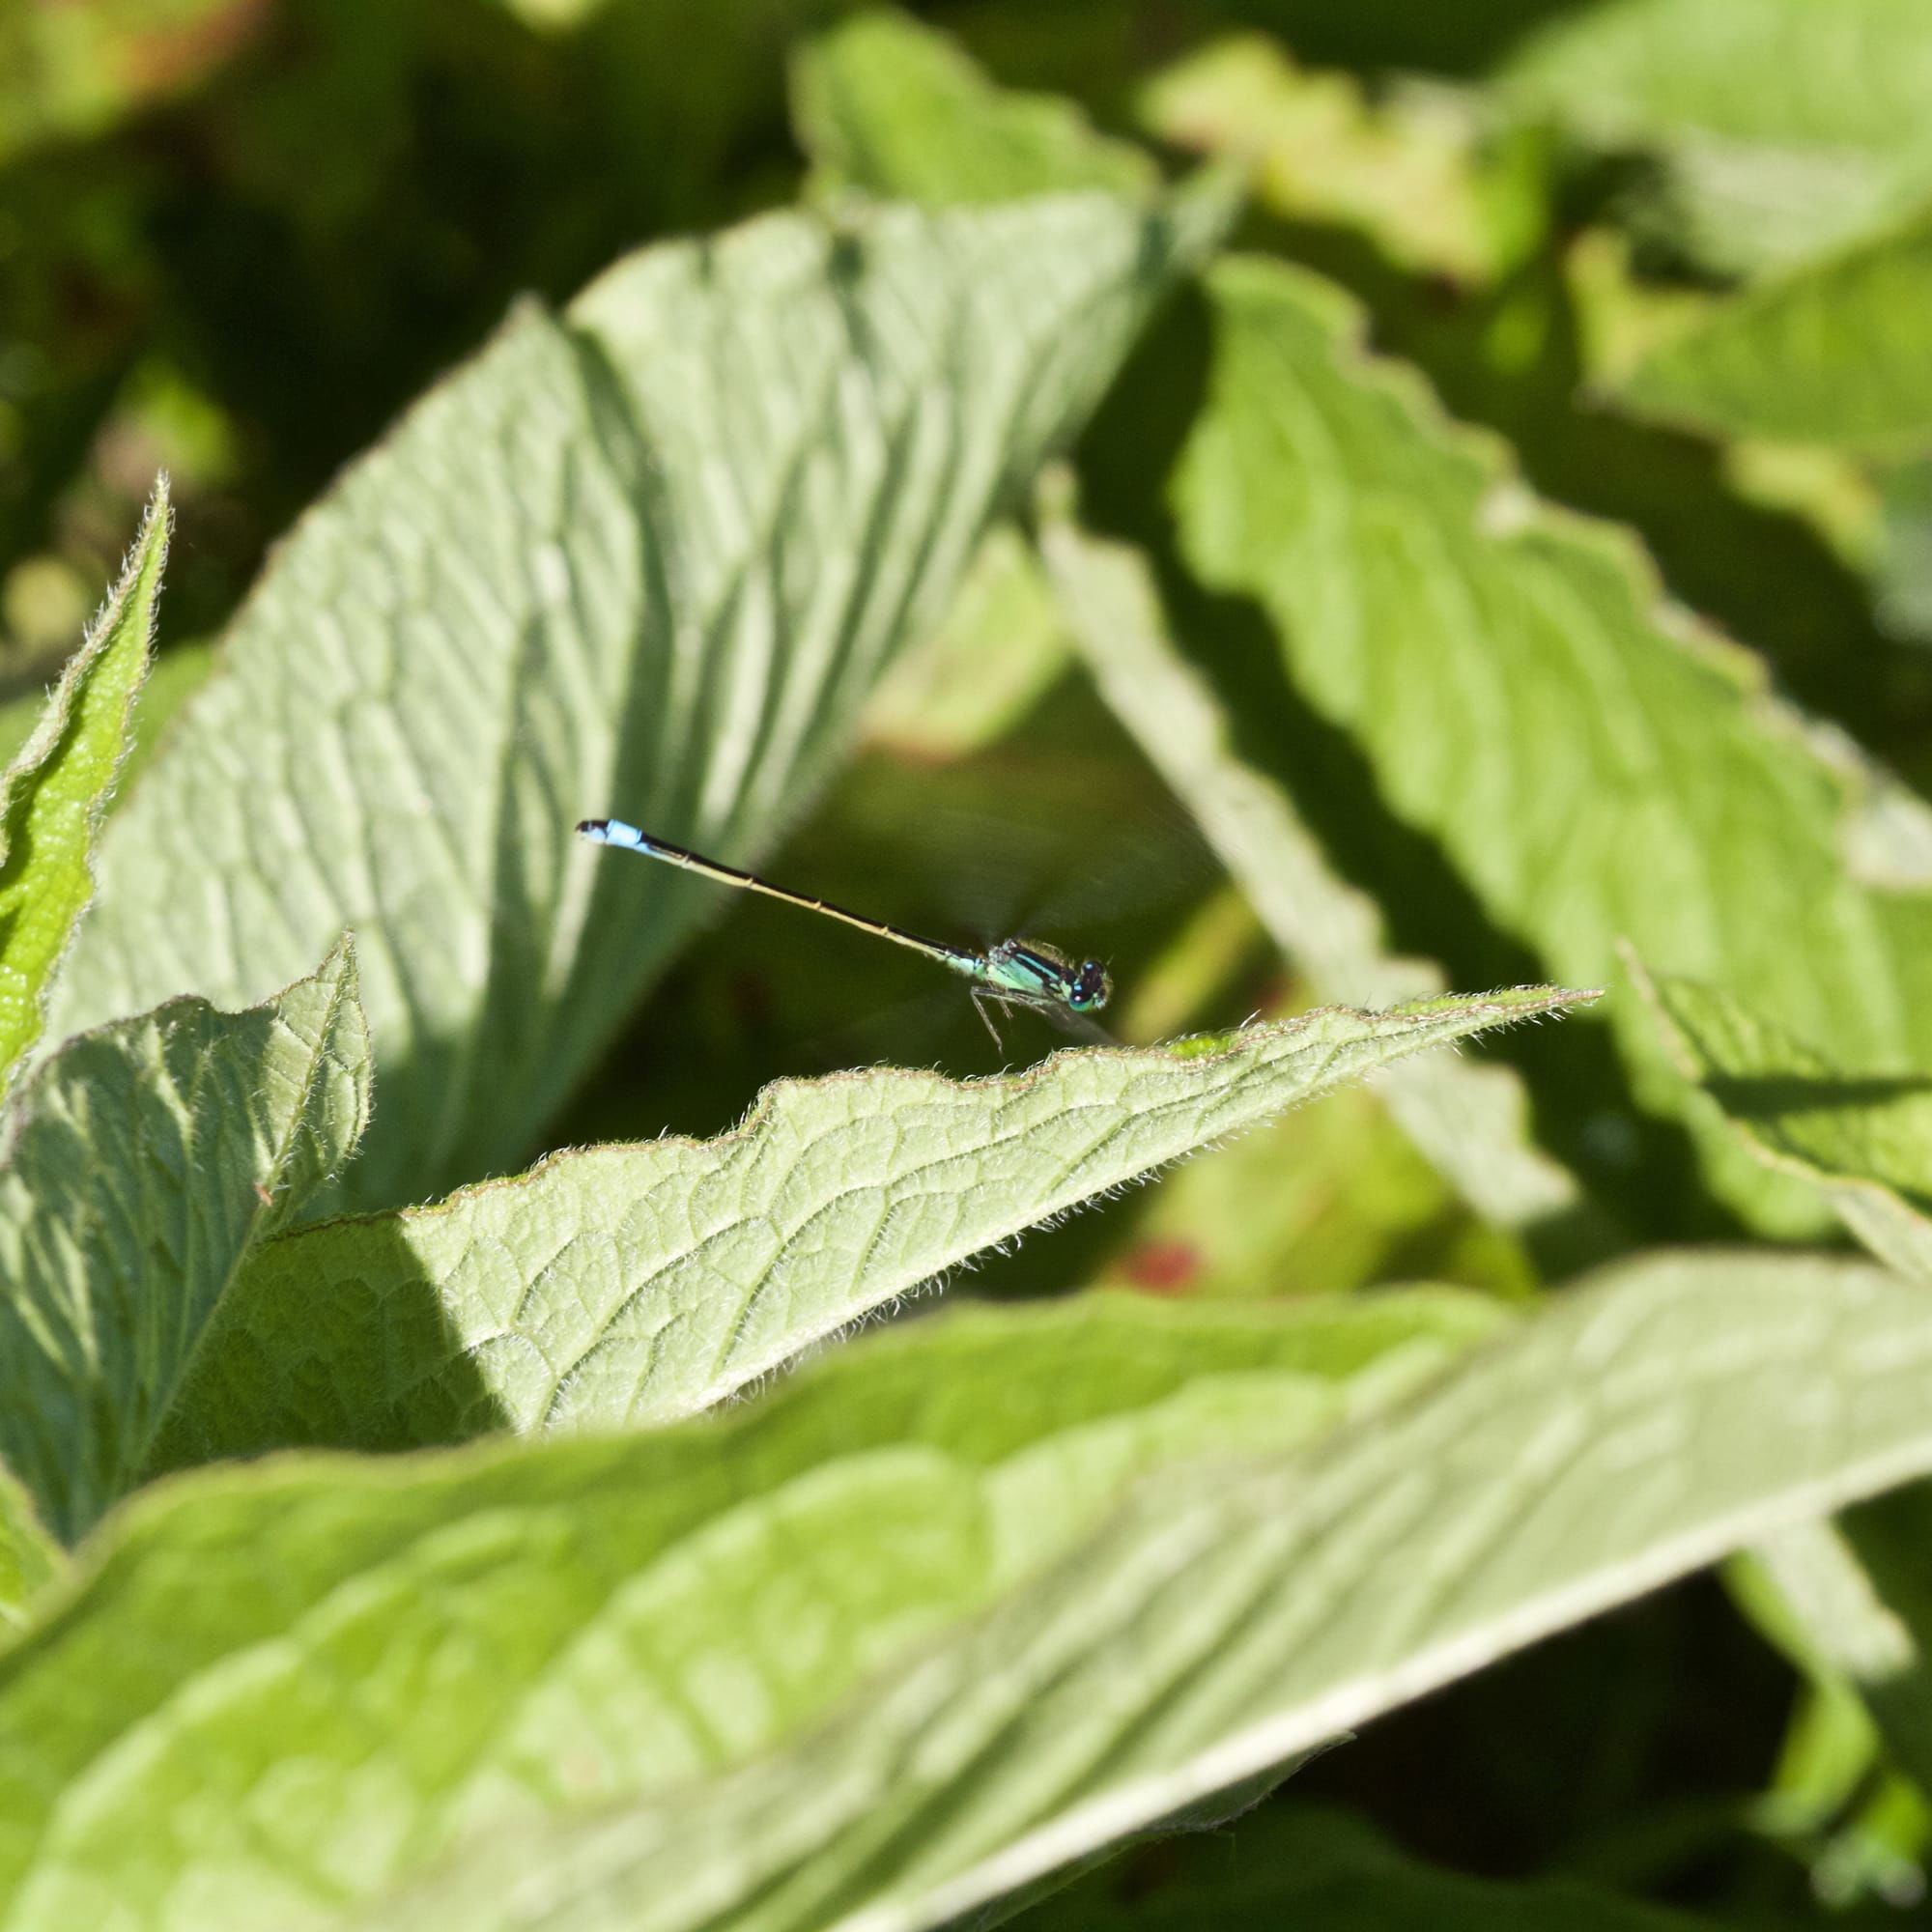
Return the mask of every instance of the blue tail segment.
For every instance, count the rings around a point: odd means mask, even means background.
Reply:
[[[635,847],[648,849],[653,842],[637,828],[625,822],[612,819],[597,819],[581,821],[575,829],[579,835],[593,843]]]

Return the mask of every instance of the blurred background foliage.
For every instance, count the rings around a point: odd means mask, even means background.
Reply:
[[[994,198],[1048,178],[1138,191],[1215,158],[1248,171],[1238,245],[1304,264],[1366,306],[1374,346],[1423,370],[1452,415],[1495,432],[1544,497],[1634,529],[1674,596],[1762,654],[1781,691],[1917,784],[1932,780],[1932,415],[1905,396],[1923,332],[1877,336],[1864,397],[1839,398],[1805,359],[1818,267],[1899,311],[1932,209],[1932,16],[1918,0],[965,0],[889,16],[817,0],[0,0],[0,729],[17,736],[112,570],[157,466],[171,469],[180,515],[143,749],[194,687],[269,547],[339,469],[530,291],[555,304],[637,242],[891,183],[911,196]],[[1742,1568],[1727,1589],[1704,1578],[1515,1661],[1323,1758],[1228,1841],[1152,1848],[1038,1912],[1042,1925],[1906,1923],[1922,1890],[1925,1800],[1879,1742],[1863,1700]],[[773,876],[942,936],[1036,930],[1112,959],[1122,1037],[1145,1039],[1312,999],[1089,680],[1034,548],[1009,527],[989,540],[949,620],[876,694],[862,753],[768,864]],[[1560,1236],[1485,1222],[1435,1174],[1372,1092],[1347,1093],[983,1265],[975,1292],[1021,1295],[1101,1282],[1162,1294],[1265,1296],[1430,1277],[1526,1297],[1571,1266],[1634,1241],[1704,1240],[1742,1231],[1668,1126],[1639,1108],[1605,1048],[1558,1082],[1536,1037],[1505,1044],[1589,1206]],[[1057,1043],[1025,1015],[996,1049],[962,1000],[892,950],[798,932],[771,906],[721,905],[552,1142],[720,1130],[770,1076],[890,1058],[976,1072]],[[1314,829],[1379,887],[1392,942],[1474,980],[1543,973],[1361,798],[1364,775],[1333,748]],[[1170,329],[1125,376],[1082,453],[1082,502],[1109,528],[1135,530],[1186,423]],[[1788,362],[1725,358],[1732,321],[1782,331]]]

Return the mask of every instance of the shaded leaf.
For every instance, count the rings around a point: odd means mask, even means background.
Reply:
[[[1426,960],[1393,956],[1375,902],[1337,877],[1298,814],[1284,778],[1257,763],[1238,741],[1231,705],[1260,703],[1222,694],[1175,648],[1147,561],[1131,548],[1095,541],[1065,517],[1048,515],[1041,542],[1082,652],[1103,695],[1165,780],[1187,805],[1273,936],[1321,996],[1374,1004],[1443,988],[1442,971]],[[1576,1182],[1532,1143],[1520,1083],[1507,1070],[1445,1058],[1390,1071],[1381,1090],[1398,1122],[1468,1202],[1500,1225],[1526,1225],[1578,1206]]]
[[[376,1447],[456,1438],[491,1427],[631,1426],[684,1416],[731,1395],[821,1339],[1017,1233],[1407,1053],[1558,1009],[1577,995],[1520,989],[1367,1015],[1339,1009],[1167,1048],[1065,1052],[1021,1075],[955,1083],[936,1075],[885,1069],[773,1086],[737,1131],[704,1142],[670,1140],[556,1155],[523,1177],[464,1191],[437,1208],[315,1225],[258,1252],[163,1445],[169,1463],[238,1454],[293,1441]]]
[[[1719,988],[1673,976],[1650,975],[1633,960],[1633,975],[1652,1004],[1677,1062],[1761,1161],[1816,1185],[1850,1229],[1880,1258],[1904,1272],[1932,1282],[1932,1079],[1918,1074],[1849,1074]]]
[[[1918,995],[1932,949],[1932,897],[1912,877],[1926,810],[1834,736],[1774,698],[1761,664],[1663,603],[1640,554],[1619,530],[1563,515],[1533,498],[1492,444],[1444,421],[1406,369],[1366,358],[1356,343],[1356,311],[1327,286],[1272,262],[1227,257],[1210,270],[1203,410],[1186,432],[1167,492],[1179,557],[1199,583],[1189,651],[1325,841],[1354,841],[1350,874],[1391,901],[1390,866],[1448,863],[1470,904],[1435,923],[1457,946],[1485,916],[1511,946],[1533,946],[1554,975],[1583,984],[1606,980],[1623,936],[1662,968],[1721,982],[1848,1061],[1932,1060],[1932,1001]],[[1731,1200],[1783,1230],[1817,1226],[1814,1205],[1706,1131],[1711,1173]],[[1646,1015],[1627,1002],[1608,1012],[1639,1094],[1654,1106],[1682,1105]],[[1358,762],[1390,827],[1378,839],[1336,787],[1362,783]],[[1240,692],[1276,654],[1293,701],[1250,701]],[[1089,493],[1098,512],[1120,497],[1096,445]],[[1155,513],[1127,502],[1136,530]]]
[[[1921,458],[1889,468],[1882,478],[1882,535],[1875,563],[1875,602],[1880,622],[1889,637],[1921,645],[1932,642],[1932,459]]]
[[[1922,1785],[1932,1775],[1932,1672],[1926,1667],[1926,1637],[1932,1634],[1932,1570],[1922,1555],[1932,1491],[1918,1483],[1847,1514],[1843,1522],[1821,1521],[1796,1525],[1763,1541],[1751,1554],[1776,1595],[1750,1588],[1747,1598],[1759,1621],[1819,1686],[1853,1689],[1877,1724],[1891,1762]],[[1869,1768],[1869,1745],[1853,1773],[1861,1780]],[[1857,1787],[1849,1783],[1831,1808],[1836,1813]],[[1871,1556],[1883,1566],[1875,1576]]]
[[[9,1108],[5,1168],[0,1168],[0,1448],[52,1529],[71,1542],[138,1479],[210,1328],[253,1249],[292,1219],[351,1154],[367,1117],[369,1067],[352,955],[345,941],[317,973],[257,1009],[229,1014],[188,998],[69,1041],[23,1085]]]

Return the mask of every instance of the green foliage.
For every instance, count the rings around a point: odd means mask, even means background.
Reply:
[[[1640,979],[1687,1077],[1695,1081],[1742,1140],[1767,1165],[1815,1183],[1850,1228],[1872,1251],[1903,1272],[1932,1280],[1932,1086],[1921,1076],[1861,1075],[1839,1067],[1719,989],[1678,978]]]
[[[493,1426],[527,1431],[663,1423],[715,1406],[812,1345],[979,1252],[1230,1134],[1410,1053],[1557,1008],[1562,997],[1522,990],[1477,1001],[1435,1000],[1369,1016],[1338,1009],[1177,1050],[1059,1056],[1025,1076],[968,1085],[894,1069],[772,1089],[735,1132],[705,1143],[667,1141],[557,1155],[524,1177],[465,1191],[432,1209],[328,1222],[257,1250],[173,1420],[163,1461],[202,1461],[297,1442],[399,1445],[462,1437]],[[317,1302],[354,1321],[315,1322]]]
[[[1217,265],[1208,282],[1204,405],[1176,462],[1171,496],[1180,562],[1224,610],[1186,619],[1219,641],[1246,739],[1332,836],[1349,840],[1318,766],[1322,727],[1348,735],[1390,815],[1435,838],[1486,916],[1581,984],[1607,979],[1622,936],[1677,969],[1735,984],[1767,1009],[1854,1053],[1932,1053],[1918,980],[1932,952],[1932,899],[1865,885],[1847,859],[1858,780],[1813,747],[1771,699],[1756,663],[1662,609],[1639,557],[1611,532],[1559,517],[1536,502],[1487,448],[1444,425],[1401,373],[1362,361],[1346,306],[1307,278],[1276,264],[1240,258]],[[1264,709],[1234,678],[1264,643],[1279,651],[1296,696]],[[1614,1016],[1640,1093],[1661,1098],[1652,1036],[1629,1003]],[[1774,1218],[1791,1213],[1717,1147],[1717,1178],[1738,1203]],[[1151,509],[1128,502],[1122,520],[1144,529]]]
[[[119,584],[82,646],[74,652],[36,726],[0,779],[0,1087],[40,1038],[46,994],[92,892],[92,847],[102,806],[124,759],[134,695],[145,675],[167,543],[169,513],[165,482],[159,484]]]
[[[0,21],[0,1926],[839,1928],[1520,1925],[1854,1931],[1908,1921],[1932,1850],[1932,662],[1923,655],[1928,19],[1918,0],[1182,0],[891,8],[803,0],[74,1]],[[958,982],[911,951],[572,835],[604,813],[952,946],[1024,933],[1111,969],[1113,1040],[1065,1050],[1023,1009],[990,1042]]]
[[[859,217],[838,233],[789,216],[754,223],[719,246],[671,245],[617,266],[580,298],[567,325],[527,309],[307,516],[237,624],[225,665],[103,844],[102,902],[63,980],[58,1022],[71,1030],[189,987],[220,1003],[252,999],[302,969],[345,924],[363,936],[366,1003],[385,1087],[352,1198],[387,1203],[498,1166],[522,1153],[697,915],[702,899],[660,867],[600,864],[570,828],[619,802],[662,834],[731,859],[753,859],[846,744],[860,703],[907,633],[932,618],[997,500],[1078,422],[1199,223],[1094,197],[927,219],[910,211]]]
[[[1559,17],[1517,50],[1505,73],[1505,96],[1601,143],[1651,152],[1662,164],[1667,185],[1661,216],[1676,240],[1721,267],[1744,269],[1801,260],[1909,208],[1932,189],[1932,146],[1921,108],[1932,74],[1932,20],[1910,0],[1838,0],[1823,8],[1805,0],[1602,0]]]
[[[1048,524],[1042,543],[1098,686],[1153,764],[1189,807],[1282,948],[1324,996],[1376,1002],[1441,988],[1441,973],[1422,960],[1390,956],[1376,904],[1332,872],[1279,778],[1242,754],[1229,698],[1175,649],[1141,552],[1096,542],[1065,521]],[[1561,1213],[1577,1200],[1572,1177],[1528,1143],[1520,1087],[1504,1068],[1472,1066],[1443,1058],[1393,1072],[1383,1086],[1398,1120],[1477,1208],[1497,1223],[1518,1226]]]
[[[1634,374],[1624,394],[1634,408],[1710,431],[1821,443],[1878,453],[1921,450],[1932,438],[1932,386],[1926,383],[1918,327],[1932,292],[1932,221],[1920,214],[1913,222],[1746,293],[1716,310],[1706,323],[1657,348]]]
[[[801,139],[814,156],[816,185],[826,194],[890,178],[906,197],[933,205],[997,202],[1037,191],[1043,183],[1064,188],[1097,187],[1131,196],[1148,191],[1158,178],[1151,157],[1133,147],[1100,141],[1070,103],[1052,96],[1023,97],[1003,93],[954,48],[893,10],[866,11],[805,44],[792,65],[793,104]]]
[[[469,1924],[796,1927],[846,1923],[931,1927],[1333,1738],[1340,1731],[1597,1606],[1623,1600],[1747,1537],[1932,1466],[1920,1352],[1932,1342],[1932,1310],[1918,1290],[1861,1265],[1782,1258],[1665,1258],[1565,1295],[1561,1306],[1472,1357],[1408,1405],[1314,1446],[1176,1469],[1146,1485],[1092,1540],[988,1613],[882,1673],[873,1701],[765,1753],[742,1775],[692,1779],[554,1837],[542,1826],[505,1839],[410,1905]],[[1869,1343],[1880,1368],[1861,1371],[1858,1413],[1846,1417],[1827,1394]],[[756,1595],[734,1577],[721,1605]]]
[[[731,1769],[811,1733],[843,1690],[884,1665],[916,1676],[925,1650],[1079,1548],[1144,1470],[1177,1457],[1291,1451],[1347,1415],[1384,1409],[1498,1324],[1480,1300],[1419,1294],[1305,1311],[1191,1311],[1113,1300],[932,1321],[842,1352],[751,1411],[685,1430],[403,1463],[279,1462],[226,1469],[153,1492],[98,1543],[93,1574],[0,1668],[7,1837],[0,1845],[0,1897],[56,1920],[91,1894],[137,1900],[187,1885],[211,1926],[257,1922],[267,1898],[294,1924],[432,1870],[441,1849],[478,1829],[521,1833],[556,1806],[552,1832],[618,1801],[728,1780]],[[70,1836],[68,1787],[122,1748],[129,1722],[156,1727],[123,1787]],[[299,1775],[315,1827],[263,1861],[278,1784]],[[568,1786],[543,1797],[544,1766],[564,1739],[575,1740]],[[416,1694],[398,1700],[382,1680],[435,1661]],[[368,1804],[381,1800],[386,1850],[363,1840]],[[190,1822],[212,1801],[225,1821],[213,1837]],[[349,1705],[328,1690],[343,1672],[364,1687]],[[468,1909],[416,1921],[469,1922]]]
[[[0,1247],[9,1295],[0,1317],[7,1391],[0,1403],[0,1450],[34,1493],[46,1522],[71,1542],[136,1480],[212,1322],[257,1245],[290,1221],[351,1155],[368,1119],[370,1062],[353,958],[345,942],[316,975],[248,1012],[227,1014],[190,997],[69,1041],[29,1080],[11,1106],[6,1168],[0,1172]]]

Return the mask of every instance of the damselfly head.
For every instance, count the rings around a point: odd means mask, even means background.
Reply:
[[[1112,995],[1111,980],[1098,960],[1089,959],[1082,963],[1066,991],[1066,1004],[1075,1010],[1085,1012],[1103,1009]]]

